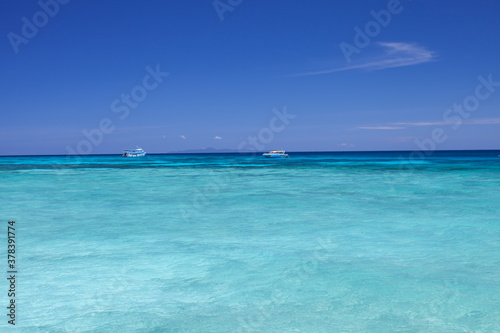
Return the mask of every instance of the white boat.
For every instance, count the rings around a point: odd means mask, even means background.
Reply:
[[[278,150],[280,151],[271,151],[268,153],[264,153],[263,156],[267,158],[289,158],[289,155],[284,152],[286,151],[282,150]]]
[[[125,149],[122,156],[125,157],[142,157],[146,155],[146,153],[143,149],[139,148],[138,149],[126,150]]]

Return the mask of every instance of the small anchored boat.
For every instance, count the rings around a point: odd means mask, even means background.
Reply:
[[[123,151],[123,157],[142,157],[146,155],[146,153],[143,149],[139,148],[138,149],[126,150]]]
[[[263,156],[267,158],[289,158],[289,155],[284,152],[286,151],[282,150],[278,150],[280,151],[271,151],[268,153],[264,153]]]

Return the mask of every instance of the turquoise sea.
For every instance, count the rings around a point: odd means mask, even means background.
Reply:
[[[500,151],[435,152],[425,158],[405,152],[342,153],[290,153],[290,159],[269,159],[248,154],[151,155],[136,159],[108,155],[80,157],[52,156],[26,157],[0,157],[1,247],[5,253],[1,268],[7,277],[7,220],[16,220],[16,327],[7,324],[8,280],[0,283],[2,315],[0,331],[39,332],[500,332]]]

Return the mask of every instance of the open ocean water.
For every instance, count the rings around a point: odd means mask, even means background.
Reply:
[[[500,332],[500,151],[435,152],[429,157],[408,159],[409,152],[349,153],[290,153],[291,159],[270,159],[244,154],[154,155],[136,159],[113,156],[64,157],[0,157],[1,247],[7,253],[7,220],[16,220],[16,332],[408,332]],[[0,283],[2,316],[0,331],[7,331],[8,280]],[[6,277],[7,255],[0,266]]]

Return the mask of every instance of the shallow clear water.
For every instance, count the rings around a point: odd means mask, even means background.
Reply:
[[[235,154],[179,155],[152,155],[134,160],[115,156],[63,157],[0,157],[0,193],[2,228],[7,229],[7,219],[16,220],[18,265],[17,332],[499,332],[500,324],[500,151],[474,152],[437,152],[429,157],[408,159],[408,153],[291,153],[291,159],[267,159],[257,156]],[[7,282],[0,283],[2,304],[7,305]],[[6,232],[1,232],[0,247],[6,249]],[[8,327],[5,314],[0,327]]]

